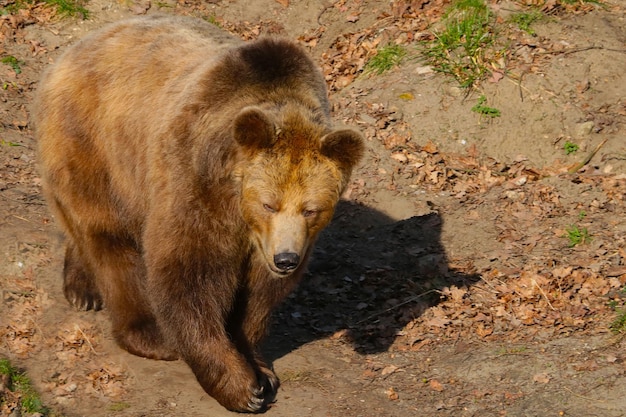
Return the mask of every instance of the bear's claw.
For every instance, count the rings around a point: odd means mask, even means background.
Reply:
[[[250,398],[247,405],[249,410],[253,412],[258,412],[263,410],[266,406],[266,401],[263,395],[264,393],[264,387],[262,386],[259,388],[255,388],[251,390],[252,398]]]
[[[78,311],[86,311],[91,310],[98,311],[105,307],[99,293],[86,290],[79,290],[67,286],[64,290],[65,296],[69,303]]]

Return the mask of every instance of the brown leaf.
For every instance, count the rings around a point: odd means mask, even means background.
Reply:
[[[429,140],[425,145],[421,147],[421,151],[431,154],[435,154],[438,153],[438,150],[436,146],[433,142]]]
[[[596,371],[599,367],[598,363],[595,360],[591,359],[584,362],[577,364],[576,364],[572,367],[577,371]]]
[[[444,288],[443,293],[445,295],[449,297],[454,301],[458,302],[462,300],[465,296],[467,294],[467,290],[466,289],[462,289],[455,286],[452,286],[448,288]]]
[[[500,81],[504,76],[504,75],[502,72],[498,71],[492,71],[491,76],[488,80],[488,81],[492,83],[496,83]]]
[[[606,270],[605,275],[608,277],[619,277],[626,274],[626,266],[611,266]]]
[[[359,14],[360,13],[355,13],[351,14],[346,17],[346,21],[352,23],[354,23],[358,21],[360,17]]]
[[[396,152],[391,155],[391,158],[401,163],[405,163],[408,162],[408,159],[406,155],[401,152]]]
[[[288,7],[290,2],[288,1],[290,0],[275,0],[284,7]]]
[[[384,139],[384,145],[386,149],[392,149],[399,146],[403,146],[408,142],[408,138],[407,137],[396,134],[391,134]]]
[[[369,379],[373,379],[377,377],[377,373],[375,371],[368,369],[366,369],[362,374],[361,376],[364,378]]]
[[[139,3],[132,4],[129,8],[129,9],[133,14],[138,15],[142,15],[147,13],[147,12],[151,7],[151,3],[152,2],[148,1],[144,3],[143,4]]]
[[[390,388],[386,390],[386,393],[389,400],[394,401],[399,399],[399,395],[398,394],[394,389],[395,388]]]
[[[398,369],[399,368],[393,365],[390,365],[386,367],[381,371],[381,375],[383,376],[391,374],[397,371]]]
[[[444,318],[435,317],[425,322],[425,325],[431,327],[437,327],[442,328],[449,324],[451,320]]]
[[[332,336],[331,334],[331,339],[335,340],[343,338],[349,335],[349,330],[347,329],[343,329],[336,331]]]
[[[433,379],[429,381],[429,385],[430,389],[435,390],[433,391],[441,392],[444,390],[444,386],[438,381]]]
[[[493,328],[485,326],[483,323],[481,323],[477,326],[476,331],[476,333],[481,337],[483,338],[492,334],[493,332]]]
[[[476,389],[471,392],[471,395],[478,399],[483,398],[487,396],[492,394],[492,392],[487,390],[482,390]]]
[[[508,391],[504,393],[504,397],[508,400],[516,400],[523,397],[525,395],[521,392],[515,393],[508,392]]]
[[[533,376],[533,381],[539,383],[543,384],[547,384],[550,381],[551,377],[546,373],[540,373]]]

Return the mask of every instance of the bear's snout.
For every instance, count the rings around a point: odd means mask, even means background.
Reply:
[[[296,269],[300,262],[300,257],[297,253],[293,252],[285,252],[274,255],[274,265],[280,270],[284,272],[290,271]]]

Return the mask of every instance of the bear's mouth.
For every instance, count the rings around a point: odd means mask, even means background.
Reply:
[[[257,234],[256,239],[256,248],[258,255],[260,255],[265,262],[267,269],[274,275],[278,277],[287,277],[291,275],[296,271],[300,269],[304,262],[303,256],[299,253],[292,250],[288,250],[270,254],[266,249],[261,238]]]
[[[280,277],[287,277],[293,274],[299,267],[301,265],[298,265],[298,267],[289,269],[283,269],[276,267],[276,266],[273,262],[269,261],[267,261],[267,266],[270,271],[274,274]]]

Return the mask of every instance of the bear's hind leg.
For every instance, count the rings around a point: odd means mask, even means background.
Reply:
[[[98,233],[87,238],[86,246],[90,248],[90,254],[93,259],[94,269],[97,275],[98,285],[102,292],[105,306],[109,310],[112,322],[112,332],[119,346],[133,354],[151,359],[168,360],[174,360],[178,358],[178,354],[167,345],[153,315],[144,293],[145,269],[142,257],[132,241],[114,234],[104,233]]]
[[[176,360],[180,356],[172,349],[167,348],[162,335],[153,317],[136,315],[132,320],[124,320],[124,322],[114,318],[113,323],[113,333],[118,345],[129,352],[135,355],[151,359],[162,360]]]
[[[93,309],[97,311],[102,309],[103,303],[101,295],[96,285],[94,276],[82,259],[77,248],[72,241],[67,243],[63,273],[64,277],[63,291],[66,298],[71,305],[78,310],[84,311]]]

